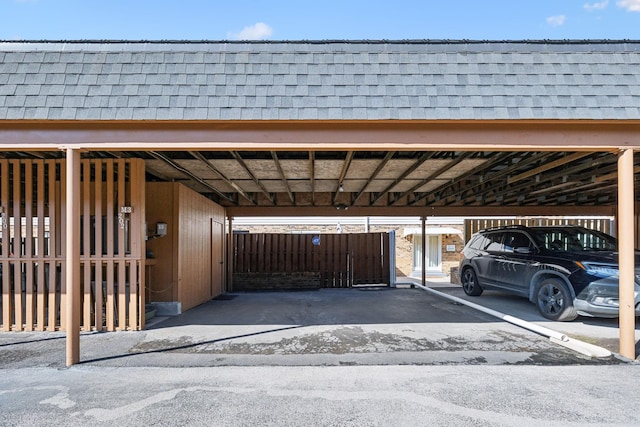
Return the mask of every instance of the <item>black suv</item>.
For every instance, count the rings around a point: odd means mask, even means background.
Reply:
[[[485,288],[505,291],[526,297],[537,306],[543,317],[558,321],[571,321],[579,315],[597,317],[617,317],[619,313],[619,302],[618,279],[619,275],[617,245],[615,238],[601,232],[575,226],[528,227],[522,226],[506,226],[482,230],[473,235],[462,251],[459,271],[464,292],[471,296],[479,296]],[[636,267],[635,278],[635,308],[636,316],[640,315],[640,270]],[[636,251],[635,265],[640,266],[640,257]]]

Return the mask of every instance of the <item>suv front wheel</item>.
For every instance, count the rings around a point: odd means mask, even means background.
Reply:
[[[461,283],[464,291],[466,295],[473,296],[478,296],[482,294],[483,290],[481,286],[479,285],[476,274],[472,268],[465,268],[462,273],[461,279]]]
[[[577,316],[577,312],[573,304],[573,300],[569,291],[565,284],[559,279],[550,278],[542,281],[537,285],[534,291],[535,301],[539,311],[545,318],[556,321],[569,321],[574,320]]]

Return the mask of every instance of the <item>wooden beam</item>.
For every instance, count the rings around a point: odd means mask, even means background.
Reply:
[[[332,205],[335,205],[336,200],[340,192],[344,191],[343,184],[344,179],[347,173],[351,163],[353,159],[354,151],[348,151],[345,158],[341,172],[339,176],[337,185],[336,189],[333,194],[332,199]]]
[[[502,153],[497,155],[483,164],[481,170],[476,168],[442,185],[431,191],[422,193],[416,197],[413,201],[409,202],[408,205],[413,205],[419,201],[431,195],[443,192],[454,186],[458,185],[471,177],[474,177],[478,175],[482,176],[487,173],[491,172],[492,168],[499,164],[506,162],[520,154],[521,153],[515,152],[510,153]],[[474,186],[482,185],[482,183],[476,183]]]
[[[595,159],[592,161],[579,164],[570,168],[548,174],[545,181],[535,183],[535,187],[550,187],[552,184],[554,179],[564,178],[569,175],[574,174],[582,175],[582,179],[586,178],[589,182],[586,185],[595,185],[591,180],[589,175],[585,176],[584,170],[591,171],[595,167],[601,165],[601,160]],[[497,199],[498,196],[503,196],[502,203],[508,203],[509,200],[514,200],[514,195],[526,197],[532,194],[531,189],[533,185],[529,182],[522,182],[519,184],[511,186],[509,184],[505,184],[503,189],[495,193],[492,198],[487,200],[492,200]],[[567,191],[578,190],[578,187]]]
[[[588,120],[567,121],[551,120],[459,121],[292,121],[191,121],[169,122],[107,121],[7,121],[0,122],[0,151],[55,150],[64,147],[92,150],[115,151],[198,151],[207,150],[226,151],[233,150],[266,151],[276,150],[325,151],[374,150],[419,151],[423,150],[446,151],[615,151],[620,147],[640,149],[640,121]]]
[[[527,160],[531,162],[541,161],[552,155],[550,152],[539,152],[537,153],[516,153],[516,156],[510,157],[510,160],[518,159],[519,161],[496,172],[490,170],[487,172],[494,172],[484,174],[482,182],[479,182],[470,187],[464,185],[462,191],[455,194],[448,194],[446,198],[447,199],[461,195],[461,199],[465,199],[464,194],[467,193],[473,194],[474,196],[479,194],[478,188],[485,188],[489,187],[493,192],[497,191],[497,188],[501,188],[494,182],[499,181],[501,185],[506,185],[506,181],[505,177],[514,171],[516,171],[522,167],[523,161],[521,158],[531,156]]]
[[[502,206],[495,204],[484,206],[354,206],[346,210],[338,210],[334,207],[328,206],[291,206],[287,207],[267,206],[238,206],[226,207],[227,214],[234,217],[253,216],[264,216],[268,217],[279,216],[393,216],[399,217],[406,216],[420,216],[428,212],[428,216],[453,216],[472,217],[479,216],[483,217],[490,216],[559,216],[566,215],[576,216],[585,214],[585,206],[576,205],[570,206]],[[615,212],[615,205],[605,205],[601,206],[588,206],[589,215],[606,216],[613,216]]]
[[[441,199],[446,200],[445,204],[450,205],[468,198],[465,194],[469,194],[469,197],[477,198],[479,197],[486,198],[488,194],[492,194],[492,200],[498,200],[499,196],[512,193],[516,187],[508,187],[506,176],[515,171],[519,170],[527,160],[531,162],[542,161],[554,154],[547,152],[541,152],[537,153],[517,153],[516,158],[520,158],[518,162],[514,163],[509,166],[495,172],[485,174],[483,180],[471,186],[461,185],[463,189],[455,193],[443,195]],[[526,158],[530,156],[533,158],[522,160],[522,158]],[[488,172],[492,172],[489,168]]]
[[[393,157],[396,153],[396,151],[389,151],[378,165],[374,171],[369,177],[358,193],[354,196],[351,202],[351,206],[353,206],[361,196],[372,181],[374,180],[384,167]]]
[[[276,151],[271,151],[270,153],[274,161],[280,177],[285,187],[286,191],[289,196],[291,202],[295,205],[295,198],[288,184],[286,176],[279,161],[278,156]]]
[[[591,155],[593,153],[583,152],[578,152],[564,157],[551,162],[546,163],[541,166],[528,171],[518,175],[511,177],[507,178],[507,183],[511,184],[516,182],[530,177],[545,171],[550,170],[568,163],[570,163],[581,158]]]
[[[312,205],[315,205],[315,152],[311,151],[309,153],[309,169],[310,183],[311,201]]]
[[[163,154],[154,151],[150,151],[149,154],[155,158],[159,160],[163,161],[174,168],[193,180],[206,187],[219,196],[229,202],[236,204],[236,202],[233,198],[228,196],[209,184],[201,178],[196,175],[187,169],[184,168],[180,165],[168,157]]]
[[[615,180],[618,179],[619,173],[618,171],[611,173],[603,175],[599,175],[594,178],[594,182],[598,183],[611,180]],[[633,170],[634,174],[640,173],[640,166],[635,166]]]
[[[253,173],[244,161],[244,160],[239,153],[235,151],[231,151],[230,153],[234,158],[242,167],[247,173],[253,181],[261,190],[265,197],[270,201],[272,205],[276,205],[275,199],[273,195],[267,191],[267,190],[259,179],[255,177]]]
[[[460,155],[455,159],[433,173],[416,184],[411,188],[400,195],[395,197],[389,204],[392,204],[412,193],[421,187],[450,169],[454,166],[458,164],[465,159],[471,156],[472,154],[471,152],[467,152]]]
[[[210,170],[220,177],[223,181],[236,190],[239,194],[250,202],[254,205],[257,204],[255,200],[238,185],[236,183],[229,179],[221,172],[205,157],[199,152],[193,151],[188,152],[195,158],[199,160]]]
[[[414,171],[427,160],[433,156],[436,152],[426,152],[421,154],[419,158],[397,178],[381,192],[374,195],[371,200],[369,204],[372,205],[378,200],[386,194],[394,187],[403,180]]]

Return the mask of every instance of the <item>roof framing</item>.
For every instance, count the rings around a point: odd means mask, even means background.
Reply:
[[[66,122],[43,123],[0,122],[0,147],[5,148],[5,157],[13,152],[50,156],[64,148],[78,148],[88,156],[149,156],[172,166],[175,172],[155,168],[150,162],[147,170],[159,180],[173,179],[181,181],[226,207],[235,215],[335,215],[335,209],[349,210],[350,215],[417,215],[427,208],[442,215],[515,214],[525,207],[531,212],[540,204],[553,207],[553,214],[579,214],[587,205],[593,214],[610,215],[615,211],[615,201],[609,181],[595,179],[601,173],[610,176],[616,171],[616,152],[626,148],[639,148],[640,122],[503,121],[487,122],[411,122],[321,122],[132,123]],[[266,164],[255,163],[268,160],[276,174],[272,178],[258,177],[254,168],[262,171]],[[201,168],[188,166],[190,162],[197,162],[213,173],[214,177],[195,172]],[[290,207],[299,207],[301,211],[289,212]],[[317,208],[306,213],[305,208],[310,206]],[[339,192],[341,183],[347,191]]]

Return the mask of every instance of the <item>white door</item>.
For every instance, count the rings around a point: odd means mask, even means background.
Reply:
[[[441,239],[441,235],[427,235],[426,258],[427,272],[435,272],[440,273],[442,272]],[[426,259],[422,255],[422,235],[414,235],[413,255],[413,271],[422,271],[423,265],[423,259]]]

